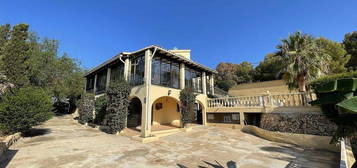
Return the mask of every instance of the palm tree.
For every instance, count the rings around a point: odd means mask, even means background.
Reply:
[[[307,82],[316,78],[322,74],[327,71],[328,66],[325,64],[329,61],[329,56],[323,52],[319,47],[315,40],[312,36],[308,34],[304,34],[300,32],[296,32],[292,34],[286,39],[281,40],[281,44],[277,46],[278,51],[275,54],[282,57],[286,65],[282,72],[284,73],[283,78],[291,89],[298,88],[300,92],[306,92],[306,84]]]

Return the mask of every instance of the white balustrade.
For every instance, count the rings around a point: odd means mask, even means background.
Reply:
[[[292,106],[311,106],[307,103],[309,102],[316,99],[316,95],[312,93],[307,93],[303,92],[302,93],[298,93],[276,94],[268,94],[264,95],[248,96],[228,97],[218,98],[212,98],[207,101],[208,107],[233,108],[231,107],[262,107],[271,106],[278,107],[283,106],[287,107]]]

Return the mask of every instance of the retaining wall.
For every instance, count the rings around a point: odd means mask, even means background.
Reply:
[[[334,132],[338,127],[320,112],[276,112],[274,113],[263,113],[261,117],[260,126],[262,128],[271,131],[275,131],[291,133],[304,134],[316,135],[327,136],[332,136]]]

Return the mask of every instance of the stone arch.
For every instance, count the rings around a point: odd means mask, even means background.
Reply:
[[[169,96],[163,96],[158,98],[153,102],[152,107],[152,124],[155,125],[170,125],[178,127],[180,127],[180,113],[179,100],[173,97]]]
[[[195,105],[195,109],[194,122],[197,124],[201,124],[201,126],[204,122],[203,123],[204,119],[204,110],[205,110],[202,102],[198,100],[197,99]]]
[[[141,100],[137,97],[132,97],[131,99],[130,97],[130,102],[128,110],[127,125],[128,128],[133,127],[137,127],[141,125],[141,121],[142,107],[143,109]]]

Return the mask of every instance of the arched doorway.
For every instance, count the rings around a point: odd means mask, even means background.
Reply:
[[[179,101],[174,98],[167,96],[163,97],[161,97],[155,100],[152,106],[152,125],[168,125],[178,127],[180,127],[180,112]]]
[[[202,104],[198,101],[196,101],[194,111],[194,123],[199,124],[203,124],[203,108]]]
[[[127,126],[128,128],[132,127],[136,127],[140,125],[141,125],[141,119],[142,105],[140,99],[136,97],[132,98],[129,105],[128,112],[129,113],[127,119]]]

